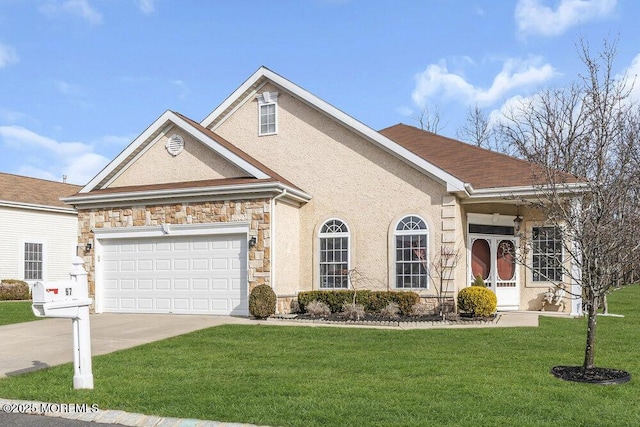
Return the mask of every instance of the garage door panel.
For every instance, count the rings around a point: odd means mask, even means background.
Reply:
[[[104,311],[118,312],[227,314],[248,315],[246,265],[246,239],[239,235],[204,236],[149,238],[130,240],[109,240],[102,242],[103,256]]]

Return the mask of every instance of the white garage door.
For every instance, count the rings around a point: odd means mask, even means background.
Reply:
[[[102,240],[103,272],[103,307],[105,312],[144,313],[219,314],[248,315],[246,248],[246,240],[243,235],[216,235],[210,236],[151,237],[130,239],[114,239]]]

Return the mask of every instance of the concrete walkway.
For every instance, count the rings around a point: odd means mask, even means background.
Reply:
[[[408,324],[401,326],[350,325],[298,322],[283,320],[262,320],[225,316],[141,314],[91,314],[92,355],[96,356],[187,333],[197,330],[225,324],[264,325],[277,326],[348,327],[398,329],[517,327],[537,327],[539,312],[509,312],[501,313],[496,322],[479,324]],[[0,377],[12,376],[47,367],[72,362],[72,329],[70,320],[54,318],[19,324],[0,326]],[[221,423],[211,421],[185,420],[127,413],[122,411],[101,410],[94,412],[49,412],[44,415],[80,420],[131,426],[175,427],[180,426],[250,426],[246,424]],[[0,399],[3,410],[12,407],[42,408],[42,402],[29,402]]]

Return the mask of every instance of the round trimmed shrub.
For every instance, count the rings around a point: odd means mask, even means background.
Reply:
[[[495,312],[497,308],[497,298],[494,292],[485,287],[477,286],[469,286],[459,291],[457,299],[459,310],[469,313],[476,317],[482,317],[489,316]]]
[[[264,319],[274,314],[275,314],[276,304],[276,295],[272,288],[268,285],[264,284],[255,287],[251,292],[249,298],[249,311],[252,316],[260,319]]]
[[[28,284],[24,281],[11,279],[3,279],[0,283],[0,300],[26,300],[30,299],[30,292]]]

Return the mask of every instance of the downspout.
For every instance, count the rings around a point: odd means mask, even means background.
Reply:
[[[276,234],[275,230],[276,220],[275,222],[276,217],[275,210],[276,204],[276,200],[281,198],[287,195],[287,190],[285,187],[280,194],[272,198],[271,201],[270,212],[271,210],[270,223],[270,238],[271,242],[270,259],[270,284],[273,290],[277,293],[275,287],[275,283],[276,273],[275,275],[276,265],[275,261],[276,259]]]

